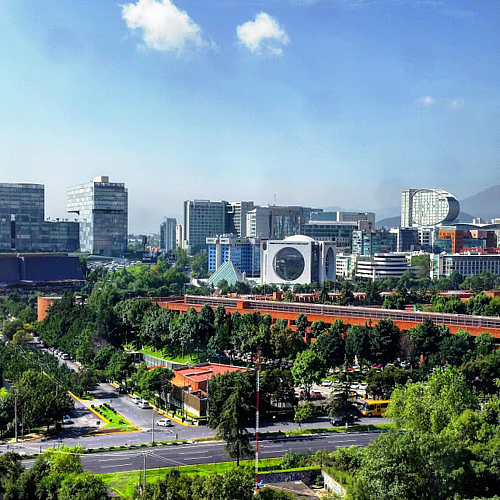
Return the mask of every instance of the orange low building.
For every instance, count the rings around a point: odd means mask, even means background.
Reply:
[[[47,312],[54,302],[62,300],[62,296],[57,296],[43,297],[39,296],[37,299],[37,321],[41,321],[47,316]]]
[[[175,311],[184,312],[191,308],[200,311],[205,303],[215,309],[219,305],[223,305],[229,314],[237,311],[241,314],[258,312],[263,315],[268,313],[274,322],[278,319],[287,319],[290,326],[294,328],[298,315],[302,313],[307,316],[309,324],[320,319],[330,326],[338,317],[345,323],[363,325],[368,324],[375,325],[382,319],[391,319],[403,332],[422,323],[425,319],[429,319],[436,324],[443,324],[447,326],[451,333],[456,333],[460,330],[465,330],[475,336],[487,332],[500,341],[500,318],[414,311],[382,309],[378,308],[294,303],[265,300],[255,300],[251,298],[236,298],[193,296],[187,296],[172,300],[165,301],[161,298],[152,299],[162,307],[166,307]],[[304,339],[309,344],[312,340],[309,332]]]

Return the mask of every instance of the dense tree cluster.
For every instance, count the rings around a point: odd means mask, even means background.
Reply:
[[[62,446],[60,450],[51,449],[38,456],[29,470],[24,468],[21,461],[21,456],[13,452],[8,452],[0,456],[0,492],[5,500],[105,500],[107,496],[107,488],[99,476],[88,472],[84,472],[79,455],[83,450],[79,447],[70,448]]]

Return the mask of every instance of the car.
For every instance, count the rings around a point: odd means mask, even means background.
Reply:
[[[72,424],[74,423],[72,419],[67,415],[65,415],[62,420],[63,424]]]
[[[156,420],[156,425],[162,426],[165,427],[172,427],[173,425],[172,421],[171,420],[167,418],[164,418],[157,421]]]
[[[144,401],[139,402],[139,408],[144,409],[149,409],[150,407],[149,403],[150,402],[142,400]]]
[[[120,394],[125,394],[127,393],[127,389],[126,388],[122,386],[118,386],[116,389],[116,391]]]
[[[337,426],[346,425],[346,424],[350,425],[354,424],[354,423],[356,419],[353,415],[339,415],[332,418],[331,423],[333,426]]]
[[[64,360],[70,360],[70,356],[66,353],[64,353],[61,355],[61,359]]]
[[[331,387],[333,383],[331,380],[327,379],[326,379],[322,382],[322,386],[325,387]]]
[[[312,399],[324,399],[324,398],[323,394],[319,391],[312,390],[310,393]]]
[[[306,399],[306,395],[305,391],[301,390],[299,394],[300,399]]]
[[[134,396],[136,397],[132,397],[132,402],[135,404],[140,404],[138,403],[142,402],[142,398],[138,396]]]

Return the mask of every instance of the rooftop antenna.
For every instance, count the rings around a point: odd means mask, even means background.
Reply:
[[[276,206],[276,199],[277,195],[275,194],[274,193],[273,201],[273,205]]]

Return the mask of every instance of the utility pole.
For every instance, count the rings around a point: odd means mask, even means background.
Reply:
[[[155,423],[154,414],[154,410],[152,410],[152,443],[154,443],[155,442],[154,437],[154,433],[155,429],[154,427]]]
[[[259,483],[258,479],[259,465],[259,414],[260,392],[260,355],[261,351],[259,346],[257,352],[257,359],[256,382],[256,395],[257,399],[256,404],[256,434],[255,469],[255,491],[257,492]]]
[[[146,487],[146,475],[147,461],[146,463],[147,456],[153,454],[150,452],[141,452],[143,453],[139,453],[135,456],[139,457],[142,456],[143,458],[143,478],[142,491],[144,494],[144,491]]]
[[[15,412],[15,441],[17,444],[18,440],[18,424],[17,407],[17,403],[18,393],[16,388],[14,391],[14,398],[15,408],[14,406]]]

